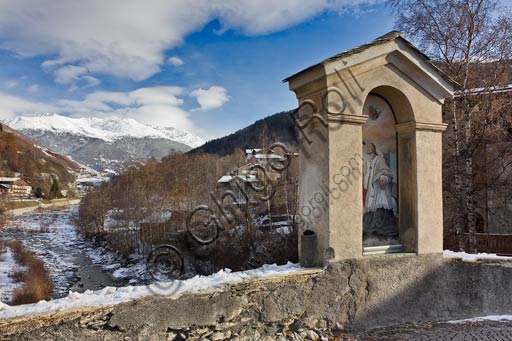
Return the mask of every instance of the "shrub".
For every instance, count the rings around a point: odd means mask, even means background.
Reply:
[[[31,252],[26,250],[20,241],[11,241],[8,245],[13,251],[16,259],[19,265],[26,268],[22,271],[14,273],[14,278],[23,283],[22,287],[15,290],[14,297],[12,303],[15,305],[35,303],[41,300],[47,300],[51,298],[54,290],[54,284],[50,276],[49,272],[45,266],[43,261],[35,257],[35,255]]]

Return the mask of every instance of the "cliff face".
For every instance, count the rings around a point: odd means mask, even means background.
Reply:
[[[75,186],[75,178],[74,173],[79,171],[79,165],[66,157],[60,155],[50,151],[45,148],[38,145],[33,140],[17,131],[3,124],[2,123],[0,133],[0,176],[14,176],[16,172],[21,174],[22,179],[34,188],[40,187],[44,194],[48,192],[54,180],[57,180],[61,190],[73,190]]]

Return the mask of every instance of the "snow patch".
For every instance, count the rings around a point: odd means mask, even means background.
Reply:
[[[458,258],[465,262],[475,262],[479,260],[512,260],[512,257],[505,256],[501,256],[494,254],[483,253],[471,254],[464,252],[457,252],[449,250],[444,250],[442,255],[446,258]]]
[[[213,290],[221,285],[238,283],[258,278],[272,276],[283,276],[297,271],[304,270],[298,264],[288,263],[285,265],[265,265],[260,268],[256,269],[238,272],[232,272],[228,269],[222,270],[210,276],[198,276],[185,280],[179,280],[163,283],[155,283],[148,286],[128,286],[119,288],[107,287],[98,291],[87,291],[83,293],[72,292],[70,291],[67,297],[51,301],[41,301],[35,304],[15,306],[0,305],[0,318],[9,318],[17,316],[38,314],[45,313],[52,311],[60,311],[85,307],[97,307],[111,305],[134,300],[147,296],[151,296],[160,293],[175,298],[186,292],[206,291]]]
[[[488,316],[469,318],[470,319],[455,320],[449,321],[446,323],[455,324],[461,324],[475,322],[491,321],[502,322],[507,322],[512,321],[512,315],[488,315]]]
[[[11,276],[16,269],[18,267],[11,249],[7,247],[4,253],[0,254],[0,311],[4,304],[1,302],[9,302],[12,298],[14,291],[20,286],[14,280]]]

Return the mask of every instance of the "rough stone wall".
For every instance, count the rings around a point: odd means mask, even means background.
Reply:
[[[51,314],[41,317],[26,317],[0,321],[0,338],[89,340],[112,339],[197,340],[201,339],[218,340],[230,338],[246,340],[269,339],[317,339],[319,334],[337,330],[358,329],[404,323],[456,319],[493,314],[512,314],[512,262],[488,263],[466,263],[443,260],[441,256],[388,255],[333,263],[322,271],[307,271],[286,276],[268,278],[222,287],[214,291],[185,294],[178,298],[150,297],[114,306]]]

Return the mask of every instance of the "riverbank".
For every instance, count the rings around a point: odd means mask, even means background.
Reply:
[[[30,213],[35,212],[40,209],[46,209],[59,208],[71,206],[80,203],[81,198],[69,199],[61,199],[33,201],[27,201],[15,202],[13,206],[8,210],[9,217],[14,217]]]
[[[26,249],[33,252],[37,258],[41,259],[50,272],[50,276],[55,284],[55,289],[52,299],[61,298],[68,294],[70,290],[81,292],[89,290],[98,290],[108,286],[118,286],[126,284],[126,280],[117,278],[112,273],[121,266],[115,255],[103,248],[94,246],[81,235],[75,231],[72,221],[79,207],[75,205],[68,208],[57,210],[47,210],[29,213],[13,217],[4,227],[0,228],[0,239],[7,241],[17,240],[21,241]],[[0,272],[0,282],[10,280],[8,274]],[[2,300],[9,302],[12,295],[4,294]],[[8,261],[8,255],[0,260]],[[7,272],[7,262],[4,267]],[[13,294],[11,289],[8,294]]]

